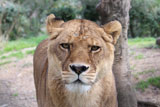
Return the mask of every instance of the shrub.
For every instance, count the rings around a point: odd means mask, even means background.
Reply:
[[[76,17],[76,12],[73,8],[69,7],[62,7],[60,8],[54,8],[53,11],[52,9],[50,13],[51,13],[55,14],[57,18],[59,18],[65,21],[72,20],[70,19],[75,19]]]
[[[82,13],[82,18],[83,18],[93,21],[98,21],[99,19],[99,15],[97,11],[96,10],[96,6],[98,3],[98,1],[96,0],[81,0],[83,5],[82,4],[83,8],[82,11],[81,15]]]
[[[6,2],[2,5],[0,5],[0,23],[2,23],[0,27],[1,39],[15,39],[15,34],[16,36],[19,30],[17,28],[16,24],[20,23],[19,22],[19,17],[23,11],[20,5],[17,5],[11,2]]]
[[[0,27],[0,41],[5,40],[14,40],[20,37],[24,37],[28,35],[35,34],[35,35],[40,31],[40,27],[41,27],[39,23],[40,23],[39,18],[37,21],[37,18],[33,18],[29,17],[27,13],[29,13],[29,9],[28,9],[24,6],[19,4],[7,1],[6,1],[2,3],[4,4],[2,5],[0,5],[0,23],[2,23],[2,25]]]
[[[131,3],[132,7],[130,11],[130,20],[129,33],[130,37],[136,37],[136,36],[140,37],[144,37],[148,36],[157,37],[160,35],[160,23],[159,25],[160,21],[160,5],[159,0],[132,0]]]

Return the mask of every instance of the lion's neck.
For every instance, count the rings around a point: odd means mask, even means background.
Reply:
[[[55,83],[54,85],[52,84],[53,87],[49,87],[49,88],[51,95],[53,103],[57,106],[55,107],[100,107],[100,102],[102,98],[103,94],[102,82],[98,81],[100,82],[98,82],[91,87],[88,91],[84,90],[85,91],[87,92],[79,91],[71,91],[66,88],[68,87],[66,87],[61,84],[54,82]],[[54,86],[58,86],[59,87],[54,87]]]

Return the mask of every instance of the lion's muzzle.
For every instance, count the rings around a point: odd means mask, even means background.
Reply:
[[[72,71],[79,75],[84,72],[88,70],[89,68],[90,67],[86,65],[82,65],[72,64],[69,66],[71,70]]]

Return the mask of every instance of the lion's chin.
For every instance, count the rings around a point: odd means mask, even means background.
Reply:
[[[91,85],[87,85],[83,83],[77,82],[73,82],[75,83],[67,84],[65,85],[66,89],[71,92],[82,93],[84,93],[90,90],[91,89]]]

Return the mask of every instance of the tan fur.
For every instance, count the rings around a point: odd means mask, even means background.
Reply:
[[[37,97],[38,107],[117,107],[117,99],[115,83],[114,77],[112,73],[112,68],[114,57],[114,48],[113,44],[115,44],[120,34],[121,30],[121,26],[118,21],[112,22],[107,24],[102,27],[99,26],[93,22],[87,20],[77,19],[66,22],[60,21],[55,20],[54,15],[50,15],[47,19],[47,30],[50,35],[50,38],[40,43],[35,52],[34,57],[34,75],[36,90]],[[84,64],[89,65],[89,71],[82,73],[79,77],[83,83],[81,84],[74,83],[75,79],[78,76],[70,70],[69,65],[74,63],[80,63]],[[70,46],[70,50],[63,49],[60,45],[62,43],[67,43],[71,44]],[[102,47],[97,51],[90,51],[92,45]]]

